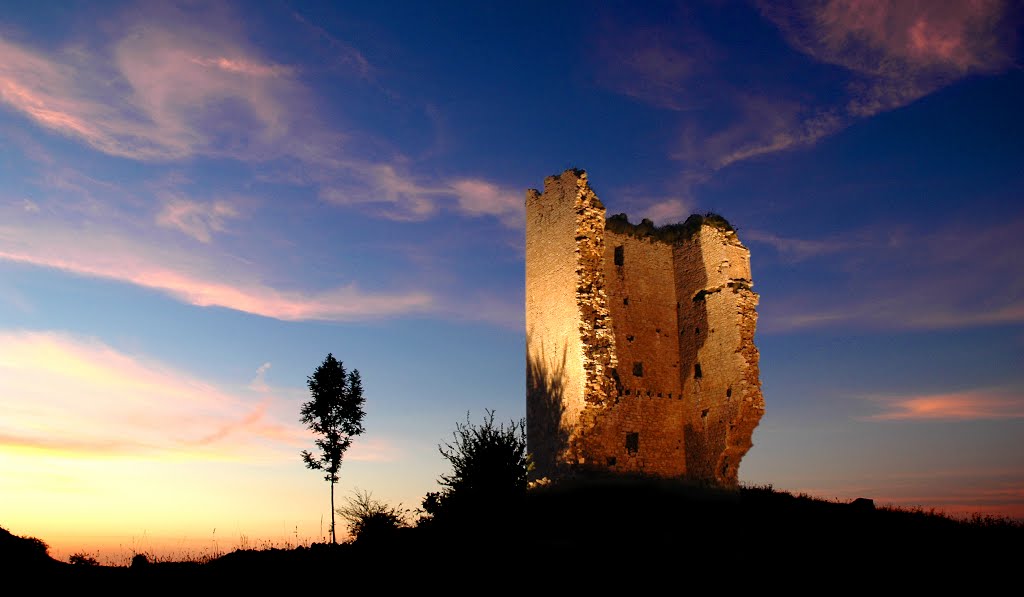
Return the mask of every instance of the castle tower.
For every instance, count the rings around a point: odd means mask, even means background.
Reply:
[[[557,477],[573,470],[623,472],[716,481],[728,485],[737,483],[739,461],[751,446],[751,437],[764,409],[758,370],[758,352],[753,343],[758,297],[751,289],[749,254],[725,219],[715,216],[692,216],[683,224],[656,228],[648,220],[634,226],[622,215],[606,219],[604,206],[590,188],[584,171],[571,170],[545,179],[544,192],[526,191],[527,438],[537,477]]]

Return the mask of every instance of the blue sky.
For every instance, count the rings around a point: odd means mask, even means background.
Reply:
[[[415,507],[447,466],[436,450],[461,419],[479,420],[490,407],[503,420],[524,417],[523,192],[568,167],[583,167],[609,211],[669,224],[709,209],[728,217],[751,252],[755,288],[761,295],[758,343],[767,411],[740,471],[741,480],[830,497],[870,496],[883,503],[1024,517],[1024,132],[1019,5],[994,1],[942,3],[872,0],[826,0],[788,4],[735,2],[675,3],[366,3],[11,3],[0,15],[0,484],[0,525],[47,540],[58,549],[209,549],[211,538],[320,539],[328,509],[326,484],[298,458],[312,442],[297,420],[307,377],[329,352],[364,375],[368,429],[347,455],[338,490],[366,489],[383,499]]]

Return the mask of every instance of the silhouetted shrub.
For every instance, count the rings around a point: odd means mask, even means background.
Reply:
[[[440,476],[441,491],[428,493],[422,502],[423,511],[436,519],[462,519],[486,511],[496,513],[525,494],[530,463],[526,450],[525,419],[505,425],[494,423],[494,411],[488,410],[482,424],[477,426],[470,422],[468,412],[466,423],[457,423],[452,442],[439,445],[439,452],[452,464],[452,474]]]
[[[71,555],[69,558],[69,563],[82,566],[98,566],[99,562],[94,558],[83,552],[79,552]]]
[[[348,526],[350,533],[359,543],[378,542],[394,536],[397,530],[408,526],[407,517],[408,511],[402,509],[400,504],[395,508],[383,502],[373,499],[371,492],[356,490],[344,505],[336,510],[341,517],[348,521]]]

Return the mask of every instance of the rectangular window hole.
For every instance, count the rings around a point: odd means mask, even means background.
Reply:
[[[730,386],[728,389],[727,387],[726,396],[727,398],[731,398],[732,394],[732,390]]]
[[[612,467],[616,466],[617,460],[618,459],[614,456],[611,456],[607,457],[607,466]]]
[[[634,362],[633,367],[633,375],[637,377],[643,377],[643,362]]]
[[[634,455],[638,452],[639,444],[639,434],[636,432],[626,433],[625,444],[626,450],[628,454]]]
[[[698,362],[695,366],[694,376],[697,380],[698,379],[702,378],[702,371],[701,366]]]
[[[622,266],[624,262],[624,249],[621,245],[615,247],[614,252],[614,264],[618,266]]]
[[[709,409],[703,409],[701,415],[702,419],[706,419],[707,418],[709,413]]]
[[[630,305],[629,304],[629,298],[627,297],[626,296],[623,300],[623,304],[626,306]]]

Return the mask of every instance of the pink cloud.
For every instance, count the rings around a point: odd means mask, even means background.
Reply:
[[[816,27],[816,40],[829,60],[857,70],[881,74],[892,68],[911,67],[915,68],[936,67],[964,72],[973,69],[988,69],[1002,66],[1007,58],[995,45],[994,30],[1006,5],[1002,0],[979,0],[952,3],[898,0],[830,0],[810,8],[812,22]],[[903,66],[891,64],[893,57],[903,62]],[[875,50],[876,55],[864,50]]]
[[[867,418],[878,421],[907,420],[962,420],[1024,418],[1024,393],[1001,390],[976,390],[964,392],[877,398],[884,411]]]
[[[433,297],[425,292],[415,291],[391,293],[363,291],[355,284],[319,291],[279,290],[248,277],[235,266],[228,268],[182,253],[156,248],[151,243],[141,243],[114,230],[75,227],[42,223],[33,226],[11,227],[0,226],[0,259],[62,270],[70,273],[116,280],[163,292],[189,304],[206,307],[222,307],[283,320],[355,320],[431,311],[434,307]]]
[[[513,228],[522,220],[511,194],[478,179],[422,177],[410,172],[401,155],[391,160],[368,160],[339,151],[348,135],[318,118],[311,91],[301,84],[294,69],[262,58],[245,40],[245,36],[221,23],[194,22],[170,8],[162,20],[150,15],[129,20],[119,36],[101,50],[83,47],[64,53],[35,50],[0,38],[0,102],[44,128],[73,137],[104,153],[138,160],[165,161],[204,155],[263,162],[289,157],[297,172],[285,172],[287,182],[319,185],[321,197],[335,204],[370,207],[380,217],[417,222],[436,215],[443,202],[466,216],[492,215]],[[236,212],[224,203],[207,206],[185,200],[170,200],[156,219],[160,225],[176,228],[206,244]],[[362,77],[368,74],[369,66],[359,52],[352,50],[347,54]],[[306,27],[316,27],[297,16]]]
[[[779,28],[792,46],[818,61],[843,67],[846,79],[838,99],[810,99],[805,91],[789,89],[777,80],[761,79],[752,66],[764,58],[745,54],[741,47],[729,46],[728,51],[695,27],[693,17],[682,8],[665,23],[641,25],[629,29],[613,23],[596,37],[593,68],[599,83],[617,92],[655,106],[684,112],[707,109],[710,119],[681,114],[679,125],[683,132],[675,157],[690,163],[688,177],[699,180],[731,164],[769,154],[807,147],[865,117],[905,105],[970,74],[998,72],[1010,67],[1013,31],[1012,12],[1003,1],[931,2],[924,0],[811,0],[795,3],[761,2],[761,12]],[[706,122],[721,122],[725,123],[709,128]]]
[[[151,361],[123,353],[97,341],[51,332],[0,332],[0,402],[6,415],[0,425],[3,449],[39,449],[54,452],[82,452],[158,455],[190,450],[196,457],[229,457],[237,450],[255,449],[253,442],[283,442],[282,451],[293,452],[292,447],[304,441],[300,426],[265,419],[265,406],[250,406],[243,397],[228,394],[212,385]],[[233,431],[243,441],[214,447],[217,439]],[[192,450],[190,446],[211,445],[210,449]]]
[[[294,72],[292,68],[282,65],[257,63],[244,59],[232,59],[223,57],[215,58],[192,58],[193,62],[205,66],[218,68],[226,72],[258,77],[274,77],[291,76]]]
[[[656,224],[667,224],[680,222],[690,215],[692,211],[689,203],[680,198],[668,198],[654,202],[642,212]]]
[[[335,184],[327,184],[321,194],[323,200],[342,205],[368,205],[377,207],[377,215],[400,221],[421,221],[434,216],[445,206],[460,214],[470,217],[494,216],[508,227],[520,227],[524,216],[524,202],[519,193],[485,180],[473,178],[424,179],[395,164],[374,164],[366,163],[357,168],[363,172],[361,184],[340,186]]]
[[[783,31],[792,45],[818,60],[846,67],[861,78],[850,85],[851,96],[847,108],[850,115],[861,117],[902,106],[971,73],[996,72],[1009,66],[1008,40],[1012,27],[1006,23],[1007,4],[999,0],[980,0],[968,2],[939,2],[896,0],[829,0],[805,4],[801,9],[789,9],[765,2],[763,10]]]
[[[299,126],[297,106],[306,101],[289,68],[261,60],[252,49],[207,25],[149,22],[129,25],[124,36],[112,44],[112,54],[77,47],[74,52],[50,55],[0,39],[0,102],[34,120],[38,125],[79,139],[104,153],[141,160],[176,159],[196,154],[262,157],[279,153],[285,135]]]
[[[210,383],[141,356],[124,353],[98,341],[55,332],[12,331],[0,332],[0,408],[6,414],[0,422],[0,451],[33,451],[75,457],[182,458],[208,460],[229,460],[258,457],[287,461],[295,460],[298,448],[310,444],[310,433],[278,407],[274,392],[261,392],[261,399],[227,392]],[[384,439],[372,439],[356,442],[347,457],[352,460],[385,461],[395,458],[396,448]]]
[[[493,183],[478,179],[463,178],[455,180],[450,183],[460,212],[470,216],[492,215],[497,217],[508,226],[513,227],[520,226],[524,220],[525,214],[525,200],[520,192],[502,188]]]
[[[220,200],[209,203],[204,203],[180,197],[172,197],[165,201],[161,210],[156,217],[156,223],[164,227],[177,229],[200,242],[207,243],[211,241],[213,233],[225,231],[225,219],[238,218],[239,214],[235,207],[226,201]]]

